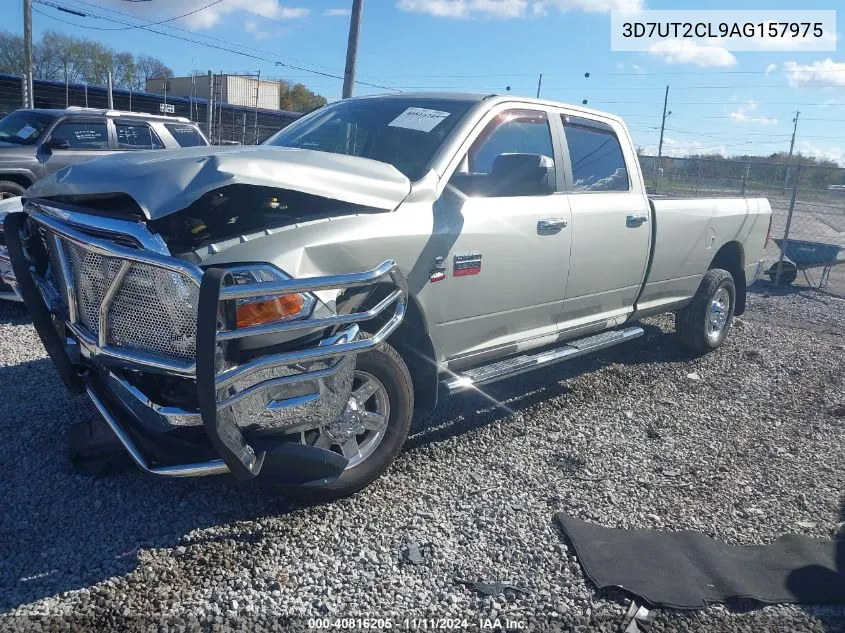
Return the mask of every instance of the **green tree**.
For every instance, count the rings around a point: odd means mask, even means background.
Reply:
[[[321,106],[327,104],[327,99],[321,95],[315,93],[302,84],[298,83],[292,85],[288,82],[281,82],[280,109],[298,112],[305,112]]]
[[[75,37],[48,30],[33,47],[33,71],[36,78],[57,81],[80,82],[103,86],[107,85],[108,72],[112,73],[114,87],[144,90],[146,79],[173,77],[173,71],[157,58],[147,55],[141,55],[136,59],[132,53],[113,49],[91,39]],[[20,75],[25,72],[23,37],[4,31],[0,31],[0,72]]]

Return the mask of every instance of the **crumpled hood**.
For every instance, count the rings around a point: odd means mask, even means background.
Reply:
[[[288,189],[379,209],[391,210],[398,206],[410,191],[410,180],[391,165],[365,158],[309,150],[266,146],[200,147],[169,150],[155,150],[116,154],[65,168],[38,182],[25,193],[27,198],[117,193],[127,194],[135,200],[149,221],[160,218],[183,209],[206,193],[227,185],[242,184]]]

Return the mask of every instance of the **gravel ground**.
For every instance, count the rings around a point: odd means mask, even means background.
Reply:
[[[479,618],[536,619],[551,630],[618,631],[629,600],[619,592],[597,592],[589,585],[551,517],[556,510],[613,527],[695,529],[733,544],[763,544],[791,531],[832,539],[843,514],[845,419],[827,411],[845,397],[845,301],[813,292],[767,296],[765,287],[749,296],[749,309],[720,352],[691,359],[675,346],[671,316],[647,320],[647,336],[617,349],[488,390],[497,407],[477,395],[454,398],[427,418],[418,420],[404,452],[382,480],[355,497],[323,506],[298,505],[273,491],[221,479],[161,481],[131,469],[99,479],[73,472],[66,458],[63,437],[68,424],[96,414],[83,398],[68,399],[20,307],[0,306],[0,463],[4,478],[0,530],[0,630],[186,630],[284,628],[281,616],[382,616],[399,623],[406,617],[458,617],[476,628]],[[845,631],[845,608],[737,605],[689,613],[661,611],[650,631]],[[526,591],[485,598],[452,578],[509,582]],[[400,553],[410,542],[421,546],[422,565],[404,564]]]

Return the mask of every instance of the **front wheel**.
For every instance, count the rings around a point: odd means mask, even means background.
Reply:
[[[22,196],[26,190],[23,186],[15,182],[3,180],[0,180],[0,201],[9,198]]]
[[[386,343],[382,343],[377,348],[357,356],[351,396],[339,420],[302,433],[299,440],[303,443],[335,451],[348,459],[348,465],[338,479],[326,485],[293,488],[289,491],[297,497],[309,500],[328,500],[342,497],[355,493],[368,485],[384,472],[400,451],[408,435],[414,408],[412,381],[407,366],[395,349]]]
[[[711,269],[705,274],[695,295],[689,304],[675,314],[676,333],[683,346],[698,354],[703,354],[719,347],[726,337],[733,318],[736,298],[736,291],[733,277],[728,271],[720,269]]]

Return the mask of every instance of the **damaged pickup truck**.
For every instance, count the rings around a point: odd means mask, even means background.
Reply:
[[[292,486],[315,497],[330,498],[358,491],[379,476],[401,450],[415,408],[433,407],[441,397],[609,347],[642,335],[638,318],[675,310],[678,340],[699,354],[718,348],[745,305],[746,287],[759,275],[772,212],[765,198],[649,199],[629,132],[618,117],[578,107],[510,96],[402,94],[351,99],[328,105],[296,121],[259,147],[195,148],[108,157],[63,169],[27,190],[22,211],[7,214],[4,233],[18,288],[48,353],[70,392],[87,394],[138,466],[163,477],[230,473],[239,478]]]

